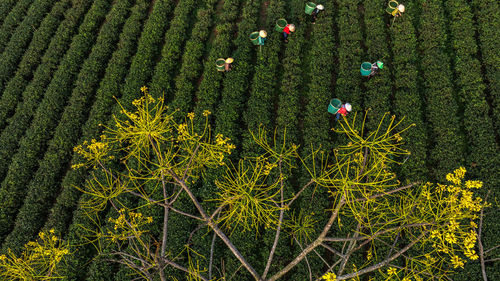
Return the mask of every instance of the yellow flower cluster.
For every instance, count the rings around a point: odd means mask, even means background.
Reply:
[[[387,271],[387,274],[390,276],[397,274],[397,272],[396,268],[392,267],[389,267]]]
[[[329,272],[325,274],[320,278],[327,281],[335,281],[337,280],[337,276],[333,273]]]
[[[9,248],[8,255],[0,255],[0,279],[5,278],[5,280],[51,280],[58,277],[56,270],[57,265],[69,252],[68,245],[62,242],[58,237],[54,235],[54,230],[52,229],[47,232],[40,232],[38,241],[29,241],[25,246],[23,252],[18,258]]]
[[[462,180],[465,174],[466,170],[466,169],[462,167],[461,167],[457,169],[456,169],[453,174],[451,173],[447,174],[446,179],[456,185],[460,185],[461,183],[461,178]]]
[[[92,139],[89,145],[88,141],[84,141],[83,145],[79,145],[73,148],[73,150],[87,160],[87,163],[83,163],[72,165],[73,170],[89,164],[93,165],[95,167],[99,161],[106,159],[113,159],[113,156],[107,156],[111,149],[107,140],[106,135],[101,135],[101,140],[99,141]]]
[[[114,231],[108,231],[109,236],[111,237],[112,241],[116,242],[118,240],[125,240],[132,236],[139,237],[146,231],[140,229],[143,225],[149,224],[153,222],[153,217],[145,217],[140,213],[132,212],[130,211],[128,212],[124,209],[119,210],[119,215],[117,219],[109,218],[109,222],[114,223]],[[128,213],[128,218],[126,217]]]
[[[454,268],[460,267],[463,268],[464,263],[462,259],[459,257],[455,255],[451,258],[451,262]]]

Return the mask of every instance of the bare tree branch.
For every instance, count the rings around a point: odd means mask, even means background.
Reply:
[[[213,258],[215,246],[216,236],[216,235],[214,232],[211,244],[210,253],[209,266],[208,273],[209,271],[208,279],[211,280],[212,278],[212,272]]]
[[[303,186],[300,191],[296,194],[295,195],[286,205],[287,208],[290,207],[290,206],[298,197],[304,190],[305,192],[305,189],[313,183],[314,183],[314,181],[312,178],[308,183]]]
[[[277,273],[270,278],[269,277],[269,281],[275,281],[281,277],[298,264],[301,260],[305,258],[307,254],[308,254],[323,242],[325,237],[332,226],[334,222],[338,215],[340,209],[345,203],[345,195],[343,195],[339,201],[323,230],[317,239],[310,244],[291,262]]]
[[[420,182],[416,182],[405,186],[400,187],[390,191],[376,194],[369,197],[355,199],[354,202],[362,202],[381,197],[398,192],[412,187],[416,185],[420,184]]]
[[[342,280],[346,280],[352,278],[374,271],[388,264],[400,256],[411,248],[425,236],[428,232],[427,230],[426,232],[424,232],[412,242],[395,254],[389,258],[379,263],[356,272],[347,274],[342,276],[337,276],[338,281]]]
[[[345,254],[344,255],[343,261],[342,261],[339,269],[337,275],[341,275],[344,270],[347,263],[352,253],[357,241],[355,240],[351,240],[347,249],[347,253]],[[361,222],[358,222],[358,223],[357,227],[353,236],[353,238],[357,238],[359,235],[361,227]]]
[[[175,179],[188,195],[195,206],[204,219],[207,223],[228,247],[231,251],[256,280],[260,280],[261,279],[259,275],[255,270],[246,260],[230,240],[223,232],[223,231],[219,229],[218,225],[210,218],[189,188],[188,188],[186,183],[181,179],[178,176],[175,172],[170,169],[169,172],[171,176]]]
[[[282,172],[282,164],[280,159],[279,164],[280,186],[280,198],[281,196],[280,205],[280,209],[279,220],[275,235],[275,238],[269,255],[265,269],[262,275],[262,279],[265,279],[267,275],[270,268],[279,239],[283,220],[284,212],[284,190],[283,192],[284,186]]]

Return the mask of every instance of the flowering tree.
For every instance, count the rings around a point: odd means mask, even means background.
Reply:
[[[201,117],[190,113],[184,116],[164,105],[162,98],[154,99],[144,86],[142,97],[133,102],[133,112],[122,108],[122,116],[114,116],[114,126],[107,127],[99,142],[94,140],[74,148],[86,161],[73,167],[94,167],[100,175],[95,176],[79,189],[91,198],[83,204],[92,219],[109,206],[116,211],[117,217],[109,218],[107,225],[98,225],[98,232],[89,233],[89,239],[112,260],[125,264],[145,279],[152,280],[157,276],[162,280],[168,280],[163,268],[170,266],[184,272],[189,280],[214,280],[224,276],[215,276],[212,265],[214,247],[209,245],[210,261],[208,269],[199,268],[197,249],[187,248],[188,259],[178,259],[179,254],[167,251],[169,240],[169,216],[174,212],[203,227],[208,227],[255,280],[277,281],[313,255],[319,255],[324,263],[323,272],[309,272],[309,279],[340,280],[354,280],[365,274],[378,274],[387,280],[424,280],[442,277],[463,266],[466,260],[479,258],[474,249],[477,238],[475,221],[486,203],[474,195],[474,190],[482,187],[482,182],[465,180],[465,168],[460,168],[447,175],[448,185],[425,183],[401,184],[390,168],[409,153],[401,148],[403,127],[392,118],[383,117],[376,132],[364,132],[364,120],[343,121],[335,131],[350,140],[349,144],[340,146],[330,153],[311,147],[306,157],[298,155],[300,147],[277,137],[270,137],[263,127],[252,133],[254,142],[262,154],[232,162],[227,158],[235,148],[230,139],[219,134],[212,136],[208,122],[210,112],[205,111]],[[241,253],[230,235],[235,231],[257,233],[263,229],[274,232],[274,239],[264,266],[257,267]],[[315,188],[328,191],[330,206],[323,214],[296,214],[293,210],[299,200]],[[214,183],[219,190],[210,201],[200,201],[194,188],[197,181],[208,170],[222,170]],[[302,250],[279,268],[272,267],[280,240],[291,238]],[[158,236],[147,230],[153,219],[144,215],[142,210],[152,205],[163,208],[162,231]],[[287,181],[298,167],[307,171],[310,180],[294,192]],[[186,194],[197,213],[191,213],[179,207],[178,197]],[[346,232],[342,227],[342,221],[353,221],[356,229]],[[141,201],[134,208],[123,198],[132,196]],[[359,259],[365,262],[351,265]]]
[[[18,256],[9,250],[7,255],[0,255],[0,280],[39,280],[43,281],[56,279],[60,278],[57,271],[58,264],[63,260],[65,256],[69,254],[69,248],[67,243],[63,242],[54,234],[54,230],[39,232],[39,237],[37,241],[31,241],[26,244],[23,252]]]

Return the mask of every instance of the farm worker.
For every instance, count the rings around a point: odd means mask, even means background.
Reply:
[[[267,36],[267,32],[264,30],[260,30],[259,32],[258,43],[260,45],[264,45]]]
[[[226,59],[225,62],[225,70],[226,72],[231,70],[232,68],[232,64],[231,64],[234,60],[234,59],[230,57]]]
[[[347,103],[343,104],[342,104],[340,109],[338,110],[336,114],[336,118],[335,121],[339,121],[338,120],[340,116],[341,115],[345,117],[349,111],[350,113],[352,109],[352,108],[351,104]]]
[[[371,74],[370,72],[369,76],[373,76],[378,73],[380,69],[383,69],[383,62],[379,61],[378,61],[374,63],[373,62],[371,69]]]
[[[315,22],[317,18],[318,13],[324,10],[324,6],[320,4],[316,6],[316,7],[311,14],[312,18],[311,19],[311,23],[314,24],[315,24]]]
[[[295,25],[293,24],[287,24],[283,30],[283,32],[284,42],[286,43],[288,42],[287,38],[290,33],[295,31]]]
[[[394,9],[391,14],[395,17],[397,17],[401,15],[405,10],[405,6],[403,4],[399,4],[397,7],[397,9]]]

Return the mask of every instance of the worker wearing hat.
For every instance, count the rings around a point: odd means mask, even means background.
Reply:
[[[342,104],[341,108],[337,111],[336,115],[336,119],[335,119],[337,122],[340,117],[340,115],[344,116],[344,117],[349,113],[347,112],[351,112],[352,108],[351,104],[349,103],[344,103],[346,104]]]
[[[405,10],[405,6],[403,4],[399,4],[396,9],[393,10],[391,14],[395,17],[397,17],[401,15]]]
[[[260,30],[259,33],[259,37],[257,38],[258,42],[258,45],[264,45],[265,42],[267,38],[266,39],[267,35],[267,32],[264,30]]]
[[[315,24],[315,22],[317,18],[318,13],[324,10],[324,6],[320,4],[316,6],[316,7],[311,14],[312,18],[311,16],[311,23],[314,24]]]
[[[370,72],[369,76],[373,76],[378,73],[380,69],[383,69],[383,62],[381,62],[382,61],[379,61],[379,60],[372,64],[371,70],[371,74]]]
[[[232,64],[231,64],[234,60],[234,59],[230,57],[226,59],[225,62],[225,71],[227,72],[231,70],[232,68]]]
[[[295,31],[295,25],[293,24],[287,24],[283,30],[283,32],[284,42],[286,43],[288,42],[287,38],[290,33]]]

